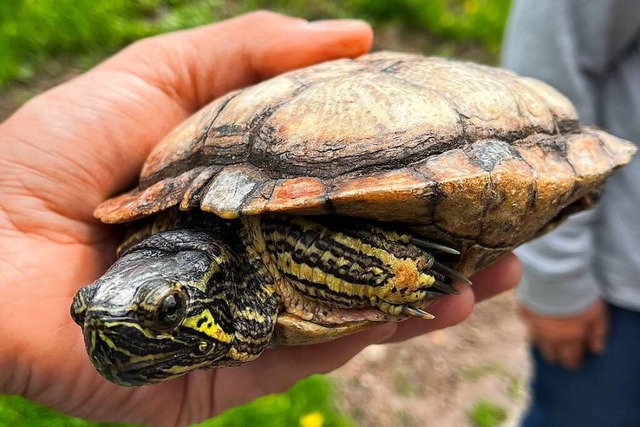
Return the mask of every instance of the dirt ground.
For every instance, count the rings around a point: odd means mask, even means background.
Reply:
[[[515,312],[515,298],[512,292],[479,304],[470,318],[460,325],[417,338],[402,344],[372,346],[332,375],[341,396],[340,407],[362,426],[390,426],[453,427],[474,426],[468,414],[475,406],[489,403],[505,409],[508,419],[499,426],[516,426],[527,399],[527,380],[530,368],[524,329]]]

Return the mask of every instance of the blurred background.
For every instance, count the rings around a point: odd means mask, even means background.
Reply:
[[[82,72],[134,40],[150,35],[209,23],[257,9],[268,9],[310,19],[359,18],[369,21],[374,27],[376,35],[374,50],[389,49],[460,58],[497,65],[502,36],[511,0],[317,0],[310,2],[295,0],[0,0],[0,120],[4,118],[33,96]],[[287,393],[263,397],[248,405],[227,412],[201,426],[290,426],[313,427],[348,426],[400,426],[477,427],[514,426],[526,401],[526,382],[529,369],[523,328],[515,314],[514,295],[506,294],[477,306],[471,318],[462,325],[395,345],[370,347],[344,367],[330,375],[313,377],[302,382]],[[93,423],[64,416],[15,396],[0,396],[0,426],[98,426]]]

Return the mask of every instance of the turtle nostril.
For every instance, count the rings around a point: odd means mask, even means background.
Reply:
[[[76,324],[82,327],[84,326],[86,316],[88,307],[93,298],[93,296],[95,293],[95,287],[93,283],[82,288],[74,295],[70,311],[71,316]]]

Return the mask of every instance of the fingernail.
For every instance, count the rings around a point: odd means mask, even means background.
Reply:
[[[323,20],[313,21],[309,23],[309,27],[319,30],[324,31],[341,31],[364,27],[368,28],[369,24],[365,21],[354,19],[334,19],[332,20]]]

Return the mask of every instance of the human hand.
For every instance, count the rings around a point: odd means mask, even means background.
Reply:
[[[86,354],[81,332],[68,313],[74,292],[101,275],[113,261],[120,235],[93,219],[92,211],[102,200],[132,186],[149,151],[172,128],[209,101],[229,91],[294,68],[334,58],[359,56],[369,49],[372,37],[370,28],[362,22],[332,21],[310,24],[302,20],[261,12],[205,27],[141,41],[78,78],[36,97],[0,126],[0,295],[4,303],[0,305],[0,393],[17,393],[61,411],[91,419],[161,425],[182,425],[196,422],[263,394],[283,391],[303,377],[338,368],[367,345],[386,340],[399,340],[457,323],[469,315],[474,302],[516,285],[520,275],[518,262],[512,254],[475,276],[475,287],[462,289],[461,295],[441,301],[430,310],[438,317],[433,321],[410,321],[382,326],[334,342],[308,347],[284,348],[267,351],[258,360],[238,368],[193,372],[176,380],[152,386],[122,388],[108,382],[98,375]]]
[[[601,300],[597,300],[594,304],[582,312],[572,316],[564,317],[549,316],[537,314],[523,305],[520,306],[520,313],[529,330],[530,337],[540,351],[545,360],[551,364],[558,363],[566,369],[577,369],[582,365],[585,349],[595,354],[601,354],[605,349],[605,343],[608,332],[608,316],[606,304]]]

